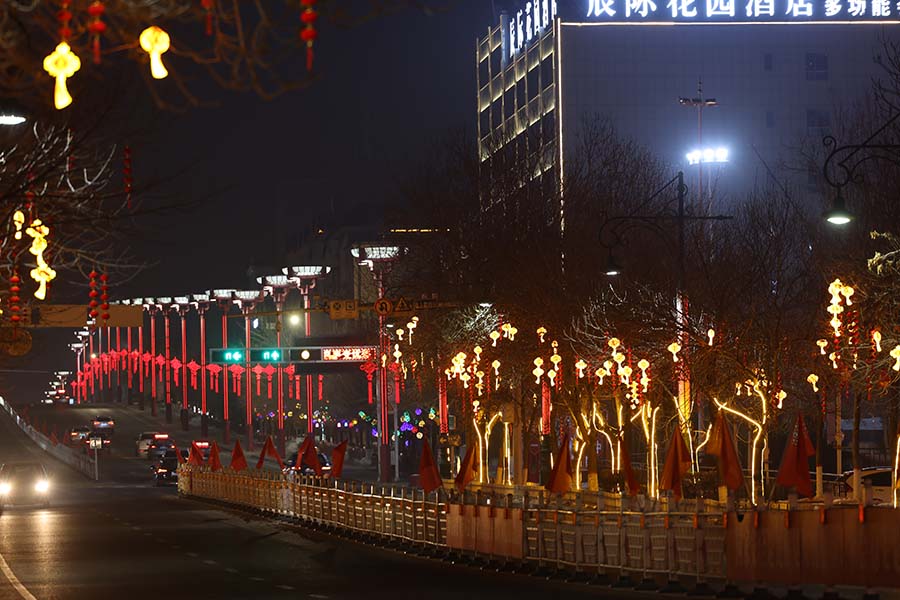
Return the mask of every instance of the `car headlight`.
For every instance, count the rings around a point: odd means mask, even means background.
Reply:
[[[49,481],[45,480],[38,480],[35,485],[35,491],[40,493],[44,493],[48,491],[50,486]]]
[[[8,495],[11,491],[12,487],[10,483],[6,482],[2,482],[1,484],[0,482],[0,495]]]

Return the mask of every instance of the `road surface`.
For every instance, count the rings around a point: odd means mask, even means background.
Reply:
[[[62,599],[69,600],[119,599],[236,598],[258,599],[277,598],[420,598],[439,599],[490,598],[611,597],[609,588],[601,590],[532,578],[500,575],[423,559],[300,530],[291,530],[268,521],[177,497],[174,489],[152,487],[147,462],[123,451],[108,457],[104,481],[96,484],[43,454],[4,414],[0,415],[0,461],[41,459],[52,472],[52,507],[4,509],[0,521],[0,600]],[[118,435],[145,425],[120,422]],[[59,413],[60,424],[76,413]]]

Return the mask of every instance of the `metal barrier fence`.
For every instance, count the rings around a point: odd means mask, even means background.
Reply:
[[[89,478],[94,479],[100,479],[93,460],[85,454],[71,449],[60,443],[55,444],[46,436],[36,430],[23,419],[4,399],[0,398],[0,407],[10,415],[16,425],[43,450],[58,460],[70,466]]]

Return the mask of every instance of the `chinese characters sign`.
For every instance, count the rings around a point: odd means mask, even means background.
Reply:
[[[508,58],[513,58],[534,41],[546,32],[551,25],[557,14],[557,0],[528,0],[520,10],[507,18],[508,22],[503,24],[507,29],[506,34],[508,41]]]
[[[900,3],[896,0],[584,0],[587,12],[581,15],[591,21],[612,21],[623,22],[647,20],[656,21],[699,22],[703,21],[726,22],[819,21],[853,21],[892,20],[900,18]]]
[[[377,355],[376,348],[372,347],[356,346],[350,346],[346,347],[322,347],[322,362],[363,362],[374,361]]]

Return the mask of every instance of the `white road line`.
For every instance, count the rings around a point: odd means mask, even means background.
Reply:
[[[0,553],[0,570],[20,596],[25,600],[38,600],[19,580],[9,566],[4,557]]]
[[[295,590],[295,588],[289,585],[276,585],[275,587],[278,589],[286,590],[287,591],[291,591]]]
[[[233,568],[225,568],[224,570],[229,573],[236,574],[239,572],[237,569]]]
[[[205,564],[210,565],[218,565],[217,561],[209,559],[201,561]]]

